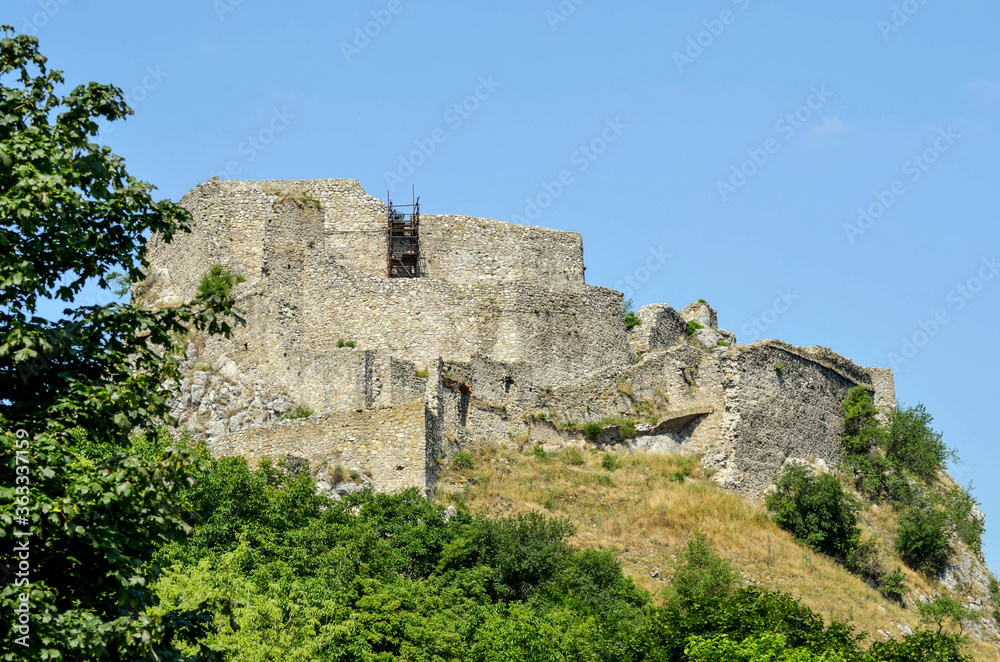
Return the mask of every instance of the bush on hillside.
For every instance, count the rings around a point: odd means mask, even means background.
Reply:
[[[945,470],[947,461],[956,457],[955,452],[947,447],[942,440],[942,434],[931,428],[932,418],[923,405],[919,404],[914,407],[898,407],[894,410],[886,433],[882,435],[885,455],[897,466],[912,473],[923,481],[930,481],[936,479],[938,473]]]
[[[682,553],[665,606],[657,606],[650,595],[625,576],[613,550],[575,549],[567,543],[574,530],[569,522],[529,513],[495,520],[472,515],[462,507],[449,517],[415,490],[393,495],[362,492],[334,501],[318,495],[308,473],[292,475],[265,461],[254,471],[241,459],[216,459],[187,496],[202,517],[191,540],[163,548],[157,563],[170,571],[154,587],[163,609],[229,596],[239,601],[231,618],[219,612],[210,643],[234,662],[276,659],[325,661],[411,659],[451,661],[521,660],[678,661],[689,659],[684,649],[712,651],[711,640],[736,642],[724,650],[742,654],[768,646],[778,660],[841,660],[877,662],[939,659],[961,661],[960,641],[947,635],[920,633],[884,648],[886,657],[865,658],[858,637],[845,624],[831,624],[787,594],[739,586],[738,576],[702,536],[696,536]]]
[[[673,579],[673,598],[683,610],[717,604],[731,595],[737,580],[726,562],[716,555],[711,544],[704,535],[699,533],[692,538],[681,555],[682,563],[675,572]]]
[[[858,507],[854,499],[844,491],[838,479],[830,474],[815,475],[810,467],[793,463],[786,466],[775,486],[775,491],[767,496],[766,505],[773,514],[777,524],[814,550],[844,562],[851,556],[859,541],[857,518]]]
[[[931,576],[938,576],[946,567],[950,553],[948,537],[948,523],[946,514],[939,509],[913,507],[906,510],[900,515],[898,530],[894,542],[896,550],[905,563],[913,569],[922,571]]]
[[[928,489],[939,473],[945,470],[948,461],[956,458],[956,454],[943,443],[941,434],[931,427],[932,419],[922,404],[912,407],[899,406],[880,414],[867,390],[860,385],[851,389],[843,404],[844,424],[842,443],[845,452],[843,467],[855,477],[857,488],[868,496],[908,505],[915,505],[927,499]]]
[[[971,495],[971,485],[965,489],[955,487],[947,491],[943,496],[941,500],[950,525],[961,540],[977,553],[981,552],[982,546],[982,536],[984,532],[984,523],[981,513],[975,512],[979,502]]]

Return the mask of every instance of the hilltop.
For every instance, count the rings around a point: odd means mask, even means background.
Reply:
[[[539,512],[568,516],[577,527],[577,544],[617,550],[627,572],[656,596],[680,548],[697,533],[707,533],[748,584],[787,591],[829,619],[848,622],[878,638],[906,635],[919,625],[915,607],[939,597],[953,597],[968,613],[961,621],[983,660],[998,639],[993,603],[996,585],[977,547],[984,516],[944,472],[946,450],[919,411],[897,409],[892,371],[860,366],[824,347],[799,348],[774,339],[740,345],[735,334],[719,327],[716,311],[703,299],[677,310],[663,303],[632,310],[620,292],[586,284],[581,235],[478,218],[422,213],[418,198],[405,206],[376,200],[352,180],[225,182],[213,178],[180,201],[195,216],[192,232],[167,243],[151,237],[147,278],[132,290],[138,304],[159,309],[204,295],[232,296],[243,319],[229,339],[189,333],[172,412],[183,430],[204,441],[213,456],[280,461],[291,471],[307,470],[320,493],[337,499],[365,489],[396,494],[413,487],[444,504],[453,500],[483,514]],[[763,506],[774,486],[799,465],[849,496],[858,506],[859,535],[839,558],[823,556],[816,544],[782,530]],[[920,554],[899,552],[899,524],[916,513],[941,513],[937,524],[950,552],[937,551],[932,571]],[[910,441],[934,456],[920,469],[905,458]],[[847,426],[844,415],[861,405],[868,412]],[[898,425],[911,427],[902,443],[890,442]]]

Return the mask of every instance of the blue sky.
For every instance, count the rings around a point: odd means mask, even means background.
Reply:
[[[894,367],[899,400],[924,403],[964,462],[952,471],[963,484],[971,481],[987,515],[986,558],[1000,568],[1000,484],[993,478],[1000,456],[990,412],[999,398],[997,338],[1000,264],[998,126],[1000,107],[1000,50],[995,47],[1000,5],[986,0],[844,0],[835,4],[720,0],[692,3],[542,1],[369,0],[351,3],[178,0],[168,3],[79,0],[6,0],[0,21],[40,36],[43,51],[72,84],[96,79],[123,87],[137,114],[108,132],[105,140],[128,161],[130,171],[173,199],[215,175],[238,179],[355,178],[374,196],[405,199],[415,184],[424,210],[514,220],[583,233],[589,283],[627,290],[638,305],[662,301],[678,307],[705,297],[742,341],[773,336],[801,346],[825,345],[863,365]]]

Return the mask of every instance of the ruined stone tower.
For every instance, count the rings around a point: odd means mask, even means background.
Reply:
[[[154,236],[149,245],[150,275],[134,293],[144,305],[167,306],[191,300],[204,273],[216,263],[246,278],[233,292],[246,321],[229,339],[194,336],[189,344],[187,370],[174,410],[182,425],[206,438],[216,454],[305,459],[324,485],[332,485],[350,471],[379,490],[431,489],[441,459],[471,443],[565,446],[586,444],[698,452],[722,484],[748,494],[760,494],[789,458],[839,459],[840,405],[850,387],[864,385],[882,405],[895,401],[891,372],[860,367],[824,348],[800,349],[773,340],[739,346],[731,333],[718,329],[714,310],[700,302],[679,312],[660,303],[637,311],[643,324],[626,331],[622,293],[585,284],[581,235],[476,218],[420,214],[419,208],[389,210],[352,180],[229,182],[213,180],[189,192],[181,201],[195,216],[193,231],[165,244]]]

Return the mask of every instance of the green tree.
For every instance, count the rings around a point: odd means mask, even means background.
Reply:
[[[897,407],[893,412],[891,421],[886,432],[883,436],[884,452],[896,465],[909,471],[924,481],[934,480],[939,472],[944,470],[948,460],[956,457],[955,453],[944,444],[941,433],[931,427],[933,419],[922,403],[912,407]]]
[[[870,651],[875,660],[883,662],[972,662],[972,658],[962,654],[963,638],[957,635],[945,635],[923,630],[899,640],[877,641],[871,647]]]
[[[964,628],[963,621],[976,618],[977,614],[974,610],[964,608],[961,603],[951,597],[940,596],[929,602],[918,604],[918,612],[922,621],[936,625],[938,634],[942,633],[944,626],[951,622],[958,626],[960,635]]]
[[[813,549],[844,562],[848,560],[858,545],[860,533],[857,524],[858,507],[853,498],[843,490],[839,480],[831,474],[815,475],[811,468],[797,463],[787,465],[776,484],[776,490],[767,496],[766,504],[779,526],[793,534],[796,538]]]
[[[736,579],[728,564],[715,553],[712,545],[704,535],[699,533],[691,539],[681,556],[682,563],[675,572],[673,578],[673,598],[682,609],[691,609],[718,604],[732,593],[736,584]]]
[[[939,575],[947,564],[950,554],[948,535],[948,523],[946,513],[938,509],[914,507],[906,510],[901,514],[894,545],[904,562],[911,567],[933,576]]]
[[[60,72],[48,69],[35,37],[20,34],[0,26],[0,289],[0,533],[7,562],[13,545],[29,547],[27,586],[6,583],[0,590],[0,604],[6,614],[23,607],[22,594],[29,598],[30,613],[18,628],[0,628],[0,660],[86,659],[178,660],[177,644],[197,641],[208,629],[211,617],[205,604],[188,610],[158,611],[148,583],[158,574],[150,559],[157,546],[184,535],[193,517],[180,495],[199,459],[187,448],[166,446],[146,456],[131,453],[129,436],[135,429],[148,437],[169,420],[167,403],[177,364],[173,339],[190,328],[226,334],[231,301],[217,295],[172,309],[149,311],[118,303],[68,308],[60,320],[37,317],[38,303],[52,299],[70,304],[90,282],[108,290],[118,272],[133,283],[143,278],[145,238],[152,232],[169,239],[187,228],[189,213],[168,201],[154,202],[150,195],[153,187],[128,175],[122,159],[95,142],[99,121],[117,121],[131,113],[119,89],[93,82],[59,95],[56,89],[65,82]],[[98,462],[86,456],[84,446],[109,450]],[[200,659],[211,659],[211,651],[201,650]]]
[[[883,432],[878,417],[878,410],[874,405],[868,390],[861,386],[856,386],[850,390],[843,404],[844,421],[843,446],[848,454],[865,454],[878,445]]]

